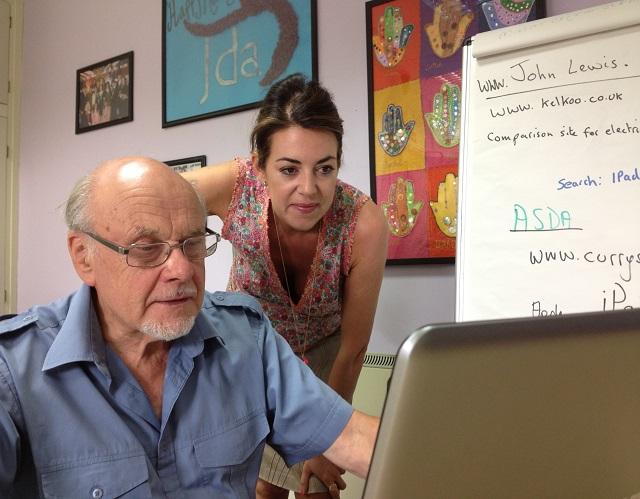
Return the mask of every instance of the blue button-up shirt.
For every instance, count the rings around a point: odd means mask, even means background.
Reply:
[[[172,342],[165,374],[161,417],[157,419],[145,394],[119,357],[104,343],[88,287],[84,286],[75,295],[0,323],[0,497],[111,498],[255,498],[255,485],[265,440],[279,450],[289,465],[322,453],[335,441],[350,417],[353,409],[321,381],[295,356],[284,340],[274,332],[255,299],[242,294],[224,293],[206,294],[203,307],[188,335]]]

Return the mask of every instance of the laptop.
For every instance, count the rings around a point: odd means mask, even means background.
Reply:
[[[640,498],[640,310],[573,314],[554,317],[428,325],[412,333],[400,347],[390,382],[370,471],[365,486],[363,499],[496,498]]]

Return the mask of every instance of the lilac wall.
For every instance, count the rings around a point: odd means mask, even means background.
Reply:
[[[49,301],[73,291],[79,284],[66,252],[64,218],[59,208],[74,182],[102,160],[122,155],[141,154],[166,159],[206,154],[210,163],[245,154],[253,112],[245,112],[166,129],[161,129],[161,9],[159,0],[66,0],[62,2],[24,0],[24,44],[19,199],[18,309]],[[342,179],[369,192],[365,43],[365,2],[356,0],[343,1],[319,0],[318,30],[320,80],[333,91],[347,130],[344,143],[345,158]],[[370,351],[394,352],[405,335],[424,323],[450,321],[454,316],[454,265],[426,266],[392,267],[386,270]],[[131,50],[135,53],[134,122],[78,135],[74,133],[75,79],[76,69]],[[207,262],[207,288],[212,290],[225,288],[230,260],[230,247],[222,243],[222,249]],[[548,16],[605,2],[597,0],[548,0]]]
[[[586,8],[606,3],[607,3],[611,0],[547,0],[547,16],[551,16]]]

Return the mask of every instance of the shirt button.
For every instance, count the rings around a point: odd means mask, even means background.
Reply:
[[[92,490],[91,495],[93,499],[100,499],[104,496],[102,495],[104,494],[102,489],[98,487],[97,487]]]
[[[216,298],[220,301],[224,301],[225,300],[224,296],[218,295]]]

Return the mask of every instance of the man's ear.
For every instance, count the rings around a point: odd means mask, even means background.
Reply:
[[[93,255],[91,250],[88,246],[87,235],[76,231],[69,231],[67,236],[68,248],[71,259],[76,272],[83,282],[89,286],[95,286],[95,278],[93,266]]]

